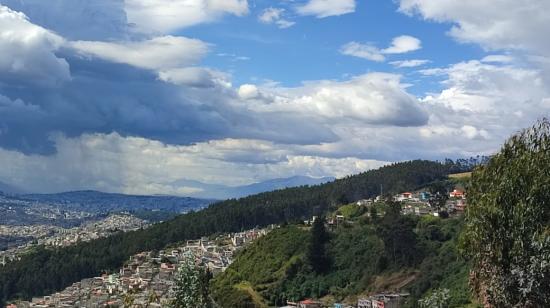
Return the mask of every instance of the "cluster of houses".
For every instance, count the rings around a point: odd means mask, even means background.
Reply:
[[[232,263],[234,252],[243,247],[274,229],[274,225],[264,229],[254,229],[239,233],[219,236],[214,239],[204,238],[188,241],[183,245],[157,252],[143,252],[132,256],[118,272],[80,281],[60,292],[47,296],[36,298],[29,302],[19,302],[11,304],[8,308],[47,307],[167,307],[174,296],[175,282],[178,270],[190,255],[194,256],[196,265],[208,268],[214,275],[225,270]]]
[[[107,237],[117,232],[125,232],[137,230],[141,228],[145,228],[149,226],[147,222],[132,215],[116,214],[112,214],[107,217],[98,221],[86,223],[80,226],[68,229],[49,225],[36,225],[22,226],[0,225],[0,235],[18,236],[18,238],[12,240],[8,238],[6,246],[6,250],[0,251],[0,265],[4,266],[9,261],[18,260],[23,254],[37,245],[42,245],[52,247],[61,247],[70,246],[80,242],[85,242],[100,238]]]
[[[383,293],[379,294],[376,294],[366,298],[358,298],[356,305],[352,305],[339,303],[328,305],[320,301],[309,299],[304,300],[299,302],[287,302],[287,306],[281,308],[284,308],[356,308],[399,308],[403,306],[406,299],[409,295],[408,293]]]
[[[402,203],[402,214],[409,214],[421,216],[428,215],[439,216],[440,211],[445,211],[450,214],[460,215],[465,211],[467,204],[465,191],[461,189],[455,189],[450,192],[444,207],[440,208],[433,207],[431,204],[436,197],[427,191],[405,192],[393,196],[391,200]],[[384,201],[382,197],[379,196],[375,199],[366,199],[357,201],[355,205],[368,207],[378,202]]]

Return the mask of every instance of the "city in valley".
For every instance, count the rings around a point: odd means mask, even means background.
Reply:
[[[167,247],[159,251],[145,251],[131,256],[118,271],[104,273],[99,277],[87,278],[75,283],[61,291],[42,297],[36,297],[29,301],[16,301],[6,306],[10,308],[43,307],[165,307],[170,305],[175,295],[178,272],[189,259],[197,266],[207,269],[210,274],[214,276],[225,271],[242,249],[280,226],[272,225],[266,228],[256,228],[235,233],[220,234],[212,237],[206,237]],[[18,225],[0,225],[0,235],[4,240],[3,247],[0,253],[2,260],[1,266],[10,266],[10,262],[17,261],[40,246],[49,249],[69,246],[101,238],[112,236],[118,233],[147,229],[155,223],[136,217],[128,212],[104,213],[100,215],[93,213],[64,211],[61,204],[44,202],[30,208],[16,196],[2,196],[0,200],[0,205],[15,213],[19,212],[48,220],[48,225],[43,220],[40,224]],[[347,214],[350,210],[363,212],[367,218],[373,214],[372,210],[380,209],[376,215],[382,217],[388,201],[400,204],[402,215],[430,216],[437,217],[444,214],[446,217],[462,215],[466,207],[466,192],[460,184],[446,195],[433,194],[426,190],[399,193],[388,199],[381,196],[370,199],[362,199],[343,206],[327,217],[326,227],[332,231],[340,225],[353,224],[354,220]],[[370,307],[374,305],[398,306],[408,294],[388,291],[357,299],[357,307]],[[318,307],[327,306],[323,301],[312,299],[294,302],[288,300],[288,304],[303,307]],[[317,216],[299,223],[306,227],[311,226],[318,217]],[[82,221],[81,225],[70,227],[69,221]]]

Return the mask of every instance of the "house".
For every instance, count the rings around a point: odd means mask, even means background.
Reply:
[[[465,192],[461,190],[455,189],[449,194],[450,199],[451,198],[461,198],[461,199],[465,198]]]
[[[405,296],[406,297],[410,295],[406,293],[402,293],[404,294],[381,294],[375,295],[370,298],[372,306],[372,308],[399,308],[404,301]]]
[[[407,201],[411,200],[418,201],[418,198],[414,198],[414,197],[413,193],[409,192],[405,192],[400,194],[399,194],[394,197],[394,200],[400,202]]]
[[[385,302],[381,300],[372,300],[372,308],[385,308]]]
[[[358,200],[356,203],[357,206],[367,206],[372,204],[373,202],[373,200],[371,199],[361,199],[363,200]]]
[[[299,302],[297,307],[300,308],[321,308],[322,306],[322,304],[320,302],[309,299]]]
[[[399,194],[394,197],[395,201],[401,202],[402,201],[408,200],[412,198],[412,193],[410,192],[406,192]]]
[[[372,308],[372,301],[369,299],[362,298],[358,300],[357,307],[360,308]]]
[[[466,203],[465,200],[458,200],[455,205],[455,207],[456,211],[463,212],[464,212],[466,207]]]
[[[419,193],[419,199],[422,201],[426,201],[430,199],[431,198],[431,194],[428,192],[424,191]]]

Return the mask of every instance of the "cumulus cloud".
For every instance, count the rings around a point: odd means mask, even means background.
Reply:
[[[249,99],[256,98],[260,96],[259,90],[258,90],[257,86],[250,84],[244,84],[239,87],[238,92],[239,97],[243,99]]]
[[[126,64],[141,68],[155,70],[162,70],[188,66],[197,62],[208,52],[208,45],[200,40],[186,38],[179,36],[163,36],[143,41],[118,42],[80,41],[73,42],[69,45],[82,54],[96,57],[113,62]]]
[[[23,13],[13,11],[7,7],[0,5],[0,81],[8,82],[13,81],[45,86],[56,86],[66,81],[70,80],[70,70],[68,62],[64,59],[57,56],[56,51],[62,46],[64,42],[63,38],[41,27],[32,24]]]
[[[282,8],[276,8],[270,7],[263,10],[261,14],[257,17],[259,21],[265,24],[276,24],[279,28],[283,29],[291,27],[296,23],[285,19],[284,16],[286,10]]]
[[[497,149],[508,136],[544,115],[550,113],[550,106],[545,105],[545,101],[550,95],[550,89],[546,87],[540,71],[507,65],[503,66],[499,63],[485,63],[475,60],[455,64],[443,69],[427,71],[428,74],[438,74],[444,77],[443,84],[445,88],[440,92],[427,96],[423,101],[430,106],[431,114],[430,123],[421,129],[420,133],[423,138],[430,139],[442,144],[449,144],[452,139],[463,149],[470,148],[472,153],[476,150],[482,153],[490,153],[492,149]]]
[[[380,49],[370,43],[365,44],[353,41],[343,45],[340,49],[340,53],[345,55],[352,56],[378,62],[382,62],[386,59],[385,55],[392,54],[399,54],[406,53],[420,49],[421,49],[421,41],[413,36],[403,35],[394,38],[390,46],[384,49]]]
[[[247,0],[158,0],[154,1],[146,0],[126,0],[125,5],[128,21],[136,26],[138,30],[148,32],[170,33],[176,30],[203,23],[213,21],[221,16],[228,14],[239,16],[247,15],[249,11]]]
[[[427,115],[417,100],[411,95],[407,93],[404,87],[400,82],[400,76],[386,73],[370,73],[341,82],[329,81],[324,81],[316,83],[308,83],[303,87],[284,92],[283,97],[279,97],[273,103],[256,107],[268,110],[276,110],[301,111],[305,114],[318,115],[329,120],[330,124],[340,120],[345,121],[354,120],[366,124],[401,126],[416,126],[423,125],[427,120]]]
[[[297,12],[302,15],[312,15],[318,18],[324,18],[332,16],[337,16],[351,13],[355,12],[356,5],[355,0],[308,0],[308,2],[303,5],[296,7]]]
[[[410,68],[422,66],[431,62],[430,60],[422,59],[414,59],[412,60],[408,60],[396,61],[388,62],[392,65],[398,68]]]
[[[550,8],[550,2],[538,0],[534,1],[530,0],[473,1],[431,0],[400,0],[400,11],[410,14],[416,14],[426,19],[441,22],[450,22],[455,24],[450,31],[450,35],[462,42],[470,42],[478,44],[487,49],[517,49],[546,54],[550,53],[550,41],[540,36],[546,33],[550,20],[548,12]]]
[[[414,37],[406,35],[402,35],[394,38],[390,46],[382,51],[382,53],[387,54],[398,54],[405,53],[421,49],[421,41]]]

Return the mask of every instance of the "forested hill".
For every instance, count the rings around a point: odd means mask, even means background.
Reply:
[[[170,221],[156,225],[146,230],[131,232],[55,250],[42,248],[18,261],[0,268],[0,298],[4,301],[18,297],[25,298],[47,294],[61,289],[83,278],[95,276],[107,271],[118,269],[130,255],[143,251],[161,249],[169,244],[222,232],[233,232],[254,227],[293,221],[325,212],[334,206],[350,202],[358,199],[376,196],[379,192],[381,184],[384,192],[390,194],[414,189],[446,176],[451,166],[429,161],[410,161],[387,166],[318,186],[290,188],[251,196],[242,199],[219,202],[206,209],[180,216]]]

